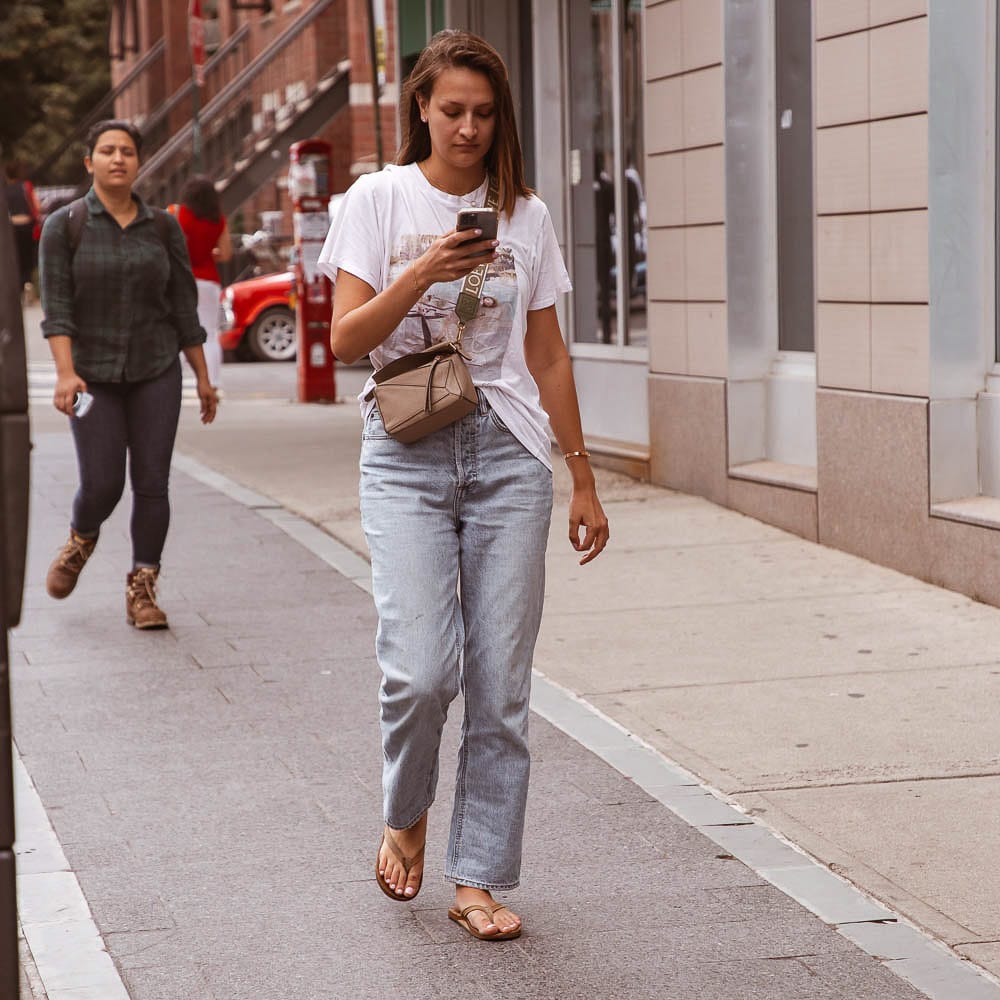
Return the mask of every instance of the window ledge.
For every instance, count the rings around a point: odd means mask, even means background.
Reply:
[[[728,472],[730,477],[793,489],[813,493],[817,493],[817,472],[815,467],[770,461],[765,460],[746,463],[731,467]]]
[[[973,496],[950,501],[932,504],[929,511],[932,516],[993,529],[1000,529],[1000,498],[988,496]]]

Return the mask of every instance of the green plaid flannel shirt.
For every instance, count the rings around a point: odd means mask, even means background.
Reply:
[[[181,348],[203,344],[207,338],[197,316],[197,291],[182,230],[171,216],[169,246],[165,248],[156,227],[153,211],[135,194],[139,214],[124,230],[109,214],[92,188],[85,198],[88,214],[75,255],[70,252],[68,232],[68,205],[47,218],[41,234],[39,263],[44,337],[70,336],[75,370],[84,379],[97,382],[143,381],[161,375],[176,359]]]

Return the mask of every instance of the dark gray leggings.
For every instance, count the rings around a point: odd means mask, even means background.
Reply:
[[[181,370],[179,359],[158,377],[137,383],[87,383],[95,402],[83,419],[70,418],[78,460],[80,485],[73,502],[72,527],[83,536],[95,536],[115,508],[124,490],[127,453],[133,497],[131,532],[134,562],[158,566],[169,525],[170,511],[168,494],[169,472],[181,405]]]

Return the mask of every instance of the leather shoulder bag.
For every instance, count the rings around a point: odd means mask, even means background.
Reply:
[[[459,320],[456,339],[438,342],[423,350],[399,357],[374,373],[375,386],[365,397],[366,401],[374,398],[387,433],[400,443],[413,443],[471,413],[478,405],[477,393],[465,361],[469,357],[461,350],[461,341],[466,326],[477,314],[489,263],[483,263],[467,275],[455,306],[455,312]],[[498,193],[495,178],[490,177],[486,207],[498,211]]]

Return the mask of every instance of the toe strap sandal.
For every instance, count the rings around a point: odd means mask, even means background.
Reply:
[[[496,941],[511,940],[519,937],[523,931],[521,926],[509,931],[492,934],[484,933],[475,927],[469,919],[469,914],[475,911],[480,911],[487,915],[492,924],[494,913],[507,907],[502,903],[497,903],[492,906],[473,904],[462,909],[452,908],[448,910],[448,917],[477,939],[488,941]]]
[[[404,882],[408,881],[410,870],[421,861],[424,855],[424,846],[411,858],[407,858],[387,828],[383,834],[383,844],[387,845],[389,850],[399,862],[405,871]],[[416,898],[422,885],[422,878],[411,895],[398,894],[385,880],[379,869],[379,859],[377,853],[375,865],[375,874],[377,883],[382,891],[390,898],[396,901],[409,902]],[[381,854],[381,844],[379,852]]]

